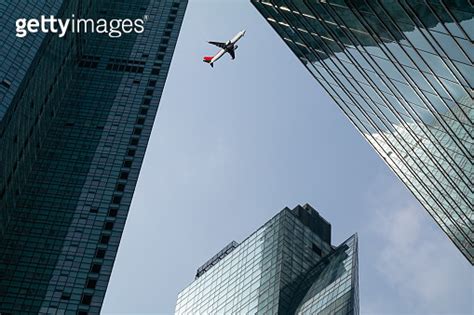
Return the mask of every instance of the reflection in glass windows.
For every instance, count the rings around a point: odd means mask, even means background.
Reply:
[[[473,101],[472,96],[474,76],[473,66],[474,50],[472,46],[474,23],[474,9],[467,0],[441,1],[355,1],[333,0],[322,1],[252,0],[254,5],[286,43],[391,168],[409,188],[443,230],[470,262],[474,265],[474,246],[472,172]]]
[[[358,276],[357,253],[357,235],[353,235],[345,242],[337,247],[331,246],[331,226],[309,204],[291,209],[285,208],[240,244],[232,242],[199,268],[195,280],[179,294],[175,314],[342,314],[358,314]]]
[[[168,72],[187,4],[186,0],[70,0],[18,1],[0,1],[0,15],[2,19],[0,31],[0,81],[0,314],[99,314],[105,294],[150,134]],[[15,21],[20,18],[37,18],[42,15],[63,18],[77,17],[95,19],[141,19],[145,14],[150,16],[146,23],[144,32],[124,34],[119,38],[111,38],[105,34],[69,32],[61,39],[55,34],[38,32],[19,39],[15,35]],[[159,59],[160,74],[151,73]],[[173,20],[165,26],[163,22],[172,16]],[[159,47],[163,47],[167,50],[158,55]]]

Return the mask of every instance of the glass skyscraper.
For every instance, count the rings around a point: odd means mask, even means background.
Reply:
[[[197,270],[195,280],[179,294],[176,307],[176,314],[317,314],[325,315],[334,314],[359,314],[358,285],[357,236],[354,235],[337,247],[331,245],[331,225],[310,206],[306,205],[291,209],[285,208],[241,243],[232,242]]]
[[[143,158],[167,75],[187,3],[182,0],[56,0],[34,1],[0,1],[1,28],[0,33],[0,191],[0,314],[76,314],[99,313],[105,293]],[[124,32],[120,38],[111,38],[107,34],[67,32],[61,39],[57,34],[31,33],[23,38],[16,38],[15,21],[20,18],[39,18],[43,15],[66,19],[71,17],[93,19],[145,19],[144,33]]]
[[[470,1],[462,0],[396,1],[392,0],[368,1],[328,0],[324,1],[284,0],[251,0],[254,5],[279,35],[390,167],[406,185],[467,259],[474,264],[474,255],[472,169],[473,102],[472,97],[474,78],[473,63],[474,9]]]

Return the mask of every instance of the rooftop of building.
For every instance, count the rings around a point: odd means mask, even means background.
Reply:
[[[320,237],[325,243],[331,244],[331,224],[326,220],[309,204],[304,204],[303,206],[299,205],[292,209],[286,207],[275,215],[276,216],[284,211],[288,211],[297,218],[302,224],[310,229],[314,233]],[[232,241],[197,269],[195,279],[200,277],[240,245],[237,241]],[[264,223],[265,226],[271,219]]]

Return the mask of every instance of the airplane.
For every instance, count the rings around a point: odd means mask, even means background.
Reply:
[[[225,42],[219,42],[209,41],[208,43],[216,46],[222,49],[215,55],[213,56],[206,56],[203,58],[203,62],[209,63],[212,68],[214,63],[215,62],[222,57],[225,53],[229,53],[233,61],[234,58],[235,60],[235,50],[239,47],[235,44],[245,35],[246,30],[243,30],[238,33],[230,40],[224,43]]]

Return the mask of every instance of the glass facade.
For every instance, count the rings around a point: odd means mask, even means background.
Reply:
[[[46,34],[41,32],[36,33],[35,36],[30,36],[23,40],[19,40],[16,36],[15,21],[20,18],[30,18],[37,17],[48,14],[57,15],[63,0],[40,1],[32,1],[29,3],[25,1],[8,1],[0,1],[0,14],[2,17],[2,30],[0,33],[0,40],[1,44],[0,49],[1,62],[0,69],[0,122],[7,110],[22,80],[25,76]],[[10,25],[4,25],[4,23],[10,23]]]
[[[428,211],[433,218],[469,261],[474,265],[474,250],[472,172],[473,101],[472,96],[474,77],[473,65],[474,7],[466,0],[360,1],[330,0],[325,1],[281,0],[251,0],[254,5],[315,78],[330,95],[355,126]]]
[[[357,253],[357,235],[353,235],[345,242],[337,247],[331,246],[330,241],[331,226],[309,205],[296,207],[292,210],[285,208],[240,244],[233,242],[199,268],[196,279],[178,295],[176,314],[340,314],[358,314],[358,276]]]
[[[104,0],[38,1],[34,2],[8,0],[0,3],[1,24],[0,39],[8,44],[0,47],[0,189],[0,314],[99,314],[146,148],[187,4],[181,0]],[[20,18],[38,18],[41,14],[60,18],[83,17],[94,19],[146,19],[144,33],[128,33],[119,38],[111,38],[105,34],[68,32],[62,39],[56,34],[30,34],[23,38],[15,37],[15,19]]]

